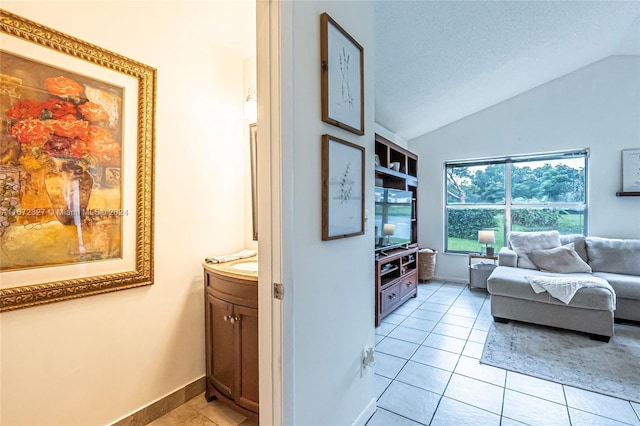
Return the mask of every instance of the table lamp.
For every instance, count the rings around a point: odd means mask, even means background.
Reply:
[[[495,243],[495,234],[494,230],[479,230],[478,233],[478,242],[485,245],[485,254],[488,256],[494,256],[494,248],[487,245]]]
[[[383,224],[383,228],[382,233],[386,238],[385,237],[386,244],[389,244],[389,236],[394,235],[395,229],[395,224],[391,224],[387,223],[388,224]]]

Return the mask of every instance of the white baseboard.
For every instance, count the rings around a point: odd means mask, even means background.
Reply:
[[[371,417],[375,412],[377,408],[376,399],[372,398],[371,400],[353,423],[352,426],[365,426]]]
[[[468,278],[464,279],[459,277],[453,277],[435,276],[432,281],[439,282],[444,282],[460,284],[468,284],[469,282]]]

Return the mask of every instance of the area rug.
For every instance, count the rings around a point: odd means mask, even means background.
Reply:
[[[608,343],[593,341],[585,334],[513,321],[506,324],[500,323],[492,323],[486,340],[481,359],[481,363],[587,390],[640,403],[640,326],[615,324],[615,334]]]

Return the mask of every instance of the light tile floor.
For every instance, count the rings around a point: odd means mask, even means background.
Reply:
[[[217,400],[208,403],[205,398],[203,393],[185,403],[152,422],[147,425],[152,426],[174,426],[178,425],[183,426],[257,426],[257,423],[247,419],[245,416],[237,413]]]
[[[468,425],[500,425],[505,426],[538,425],[640,425],[640,404],[626,401],[478,363],[491,321],[488,293],[480,289],[469,290],[464,284],[431,283],[419,285],[417,298],[410,300],[387,317],[376,330],[375,390],[378,398],[378,409],[368,422],[367,426]],[[258,426],[254,423],[215,400],[208,404],[201,394],[151,423],[150,426],[198,425],[203,426]]]
[[[478,363],[491,322],[489,295],[482,289],[469,290],[466,285],[430,282],[419,286],[417,298],[410,300],[384,319],[376,331],[375,389],[378,399],[378,409],[368,422],[367,426],[454,425],[628,425],[640,425],[640,404],[587,391]]]

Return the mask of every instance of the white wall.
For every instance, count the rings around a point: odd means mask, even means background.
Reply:
[[[421,214],[419,225],[419,242],[421,246],[437,248],[439,252],[436,269],[437,277],[468,281],[467,256],[444,255],[444,211],[443,166],[445,161],[450,160],[586,148],[590,148],[589,173],[589,234],[605,237],[640,238],[640,197],[616,197],[615,193],[621,190],[621,149],[640,147],[640,56],[614,56],[598,62],[442,128],[409,141],[409,148],[419,155],[419,210]]]
[[[282,103],[283,125],[283,194],[284,258],[289,263],[284,275],[285,293],[284,307],[285,345],[283,367],[286,376],[284,409],[285,425],[347,425],[357,421],[365,422],[375,407],[373,370],[361,371],[363,350],[374,345],[373,227],[369,226],[365,235],[325,242],[321,241],[321,136],[326,133],[365,146],[365,176],[373,176],[373,80],[374,48],[373,7],[370,2],[352,2],[347,9],[342,2],[302,1],[282,3],[284,22],[281,29],[283,41],[282,75],[283,95]],[[365,63],[365,136],[360,137],[321,121],[320,74],[320,14],[326,12],[363,46]],[[373,185],[367,184],[365,198],[367,208],[373,212]]]
[[[408,148],[408,141],[390,130],[377,123],[374,123],[374,132],[378,134],[404,148]]]
[[[243,93],[243,62],[241,58],[213,46],[211,40],[194,33],[188,20],[172,19],[176,16],[207,13],[207,3],[161,2],[41,2],[3,1],[3,8],[30,19],[154,67],[158,69],[156,129],[155,284],[151,286],[57,303],[0,314],[0,353],[1,425],[94,425],[111,423],[205,375],[202,260],[209,255],[239,250],[244,246],[244,149],[242,109]],[[211,12],[211,26],[226,17]]]
[[[246,249],[258,250],[258,242],[253,240],[253,216],[251,192],[252,188],[251,162],[249,126],[252,121],[245,118],[243,121],[243,133],[245,154],[244,155],[244,181],[245,187],[244,191],[245,195],[244,201],[246,206],[244,215],[245,231],[245,241],[244,245]],[[251,88],[256,89],[257,81],[256,56],[254,55],[243,60],[243,100],[247,97]]]

